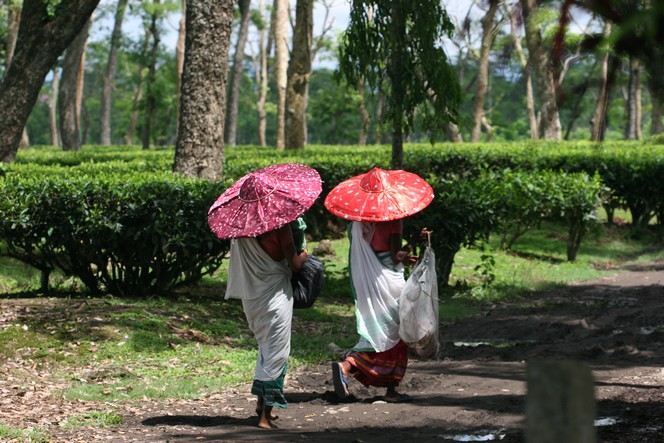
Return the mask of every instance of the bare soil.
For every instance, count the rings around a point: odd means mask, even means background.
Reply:
[[[597,406],[597,442],[664,442],[664,262],[640,268],[618,270],[611,276],[540,293],[523,301],[492,306],[480,317],[441,327],[442,348],[436,360],[411,360],[400,390],[411,395],[411,402],[393,404],[382,401],[383,389],[366,389],[354,380],[350,382],[351,396],[340,403],[334,394],[329,364],[298,370],[288,376],[286,390],[289,408],[279,411],[278,429],[266,430],[257,428],[254,397],[250,395],[249,385],[197,400],[146,401],[142,405],[124,409],[124,424],[111,428],[88,428],[66,431],[57,426],[57,417],[70,409],[89,407],[83,403],[73,405],[48,394],[52,388],[34,379],[32,387],[10,390],[12,381],[0,381],[0,423],[12,424],[12,409],[20,402],[24,411],[21,420],[47,427],[58,442],[86,442],[313,441],[317,442],[484,441],[522,442],[526,393],[526,364],[533,359],[575,359],[592,368]]]

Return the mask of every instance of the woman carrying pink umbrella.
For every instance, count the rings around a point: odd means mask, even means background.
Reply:
[[[307,250],[297,252],[290,224],[310,208],[322,190],[320,175],[313,169],[304,165],[290,163],[270,166],[244,176],[224,192],[211,207],[208,214],[209,225],[218,237],[231,239],[230,257],[227,288],[225,298],[236,298],[241,300],[248,323],[257,340],[259,348],[252,393],[259,398],[256,410],[259,417],[259,426],[268,429],[277,427],[271,422],[279,417],[272,414],[273,407],[286,408],[287,404],[283,390],[290,349],[291,327],[293,304],[292,273],[299,270],[307,258]]]
[[[402,247],[403,219],[424,209],[433,199],[433,191],[430,185],[415,174],[400,170],[390,171],[375,168],[368,172],[345,181],[335,187],[325,199],[325,206],[330,212],[352,222],[349,227],[350,250],[349,261],[351,284],[356,304],[357,329],[361,340],[350,350],[343,362],[334,362],[332,366],[335,391],[340,400],[349,395],[347,379],[350,374],[366,386],[386,387],[385,402],[407,401],[410,397],[398,393],[397,388],[405,373],[408,361],[408,347],[399,337],[399,297],[405,283],[403,266],[413,264],[409,246]]]

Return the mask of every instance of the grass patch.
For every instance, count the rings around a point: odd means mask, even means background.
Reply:
[[[73,416],[66,419],[62,425],[63,428],[69,430],[73,430],[84,427],[93,427],[97,428],[104,427],[110,427],[120,425],[123,421],[123,416],[113,412],[91,411],[86,413]]]
[[[21,429],[0,424],[0,441],[19,441],[23,443],[34,443],[49,442],[50,440],[49,434],[44,429],[37,428]]]
[[[474,291],[476,295],[481,292],[485,301],[498,301],[522,296],[534,291],[575,281],[581,281],[599,278],[610,273],[615,273],[620,267],[636,263],[664,261],[664,253],[662,233],[656,230],[640,231],[637,236],[630,226],[599,226],[588,234],[581,246],[576,261],[570,263],[566,258],[566,243],[567,233],[565,227],[554,223],[543,223],[541,227],[528,232],[516,242],[511,251],[498,250],[499,238],[494,235],[483,248],[465,248],[457,253],[449,285],[464,287],[472,299],[472,287],[481,286],[481,279],[476,268],[482,262],[481,255],[490,254],[494,260],[494,264],[490,272],[496,277],[490,289]]]

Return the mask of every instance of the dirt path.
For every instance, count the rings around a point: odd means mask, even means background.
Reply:
[[[522,303],[495,305],[481,317],[441,328],[443,343],[439,360],[412,360],[401,388],[413,397],[410,403],[388,404],[381,400],[382,390],[366,389],[353,380],[350,387],[352,395],[342,403],[335,401],[328,364],[295,373],[288,378],[286,390],[289,408],[280,412],[279,429],[266,431],[256,427],[255,398],[249,394],[249,386],[196,401],[147,402],[141,406],[125,412],[125,422],[121,427],[59,434],[57,441],[162,442],[229,441],[389,442],[410,441],[486,441],[521,442],[526,390],[525,380],[526,362],[532,358],[575,359],[590,365],[595,379],[598,415],[597,428],[598,442],[662,442],[664,433],[664,266],[654,265],[646,269],[635,269],[598,280],[542,293]]]

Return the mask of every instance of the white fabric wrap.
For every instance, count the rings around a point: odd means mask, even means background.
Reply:
[[[231,246],[226,297],[242,299],[243,308],[250,328],[256,337],[259,347],[259,353],[256,364],[255,380],[272,381],[279,377],[288,361],[290,349],[291,326],[293,307],[291,279],[291,272],[286,260],[276,262],[262,249],[255,238],[239,238],[231,240]]]
[[[383,352],[392,348],[399,342],[399,297],[405,283],[403,267],[400,263],[397,267],[387,265],[381,261],[370,245],[375,229],[375,223],[353,222],[351,226],[350,261],[350,272],[353,289],[355,293],[357,326],[361,338],[354,350],[373,350],[377,352]],[[387,258],[387,262],[391,263],[391,259]]]

